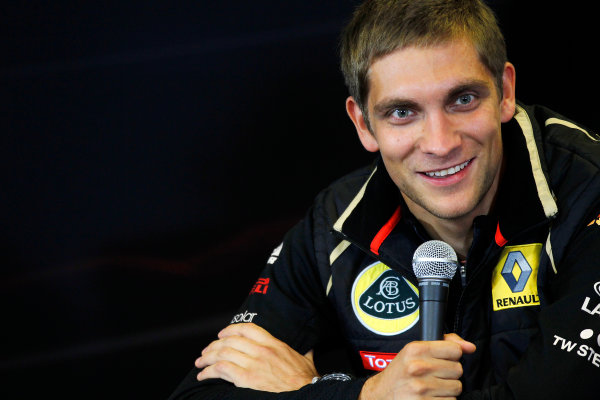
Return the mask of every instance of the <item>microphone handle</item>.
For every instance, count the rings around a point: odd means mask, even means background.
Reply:
[[[449,282],[444,280],[432,279],[422,279],[419,283],[420,311],[421,325],[421,340],[426,341],[443,340],[443,331],[445,319],[446,306],[449,288]]]

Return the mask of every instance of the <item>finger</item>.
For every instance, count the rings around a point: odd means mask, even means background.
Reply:
[[[247,354],[239,351],[230,347],[224,347],[214,351],[208,351],[196,360],[195,365],[198,368],[204,368],[224,361],[227,362],[232,363],[240,367],[245,368],[251,363],[253,358]]]
[[[433,369],[432,376],[439,379],[444,380],[458,380],[462,376],[463,372],[463,368],[461,363],[457,361],[452,361],[440,359],[434,359],[433,364]]]
[[[218,363],[207,367],[197,374],[197,380],[200,381],[208,379],[212,379],[216,378],[225,380],[232,383],[237,384],[236,380],[245,373],[244,369],[233,363],[226,361],[221,361]]]
[[[442,379],[434,378],[434,387],[430,390],[429,394],[437,399],[447,397],[452,399],[456,399],[462,392],[462,384],[460,380],[456,379]]]
[[[215,340],[217,341],[213,341],[201,351],[201,356],[196,359],[194,363],[194,364],[197,368],[201,368],[200,364],[202,359],[202,356],[208,353],[208,352],[215,351],[215,347],[217,349],[219,340]]]
[[[251,323],[239,323],[230,325],[219,332],[218,337],[223,338],[234,336],[241,336],[261,344],[270,344],[279,343],[280,341],[271,335],[269,332],[255,324]]]
[[[210,353],[219,351],[219,349],[223,347],[222,346],[221,340],[217,340],[213,341],[201,351],[201,356],[196,359],[195,361],[195,365],[197,368],[201,368],[206,365],[201,363],[204,356]]]
[[[462,384],[459,380],[453,379],[452,380],[435,378],[436,377],[426,376],[428,377],[417,378],[409,380],[401,390],[411,398],[431,398],[433,397],[437,399],[447,397],[455,399],[462,391]]]
[[[451,334],[445,334],[444,336],[444,340],[451,341],[460,345],[461,348],[463,353],[470,354],[476,351],[476,345],[471,342],[467,341],[463,339],[458,335],[454,333],[449,333]]]
[[[463,370],[462,366],[459,362],[433,358],[421,358],[412,360],[407,364],[406,369],[407,374],[412,377],[425,378],[433,378],[445,380],[454,380],[458,379],[462,376]]]
[[[458,361],[462,355],[462,350],[459,344],[449,340],[447,341],[420,341],[412,342],[405,346],[403,352],[407,353],[408,357],[413,359],[422,358],[432,358],[449,360],[454,361]]]
[[[241,336],[230,336],[214,341],[205,348],[202,353],[218,351],[224,348],[229,347],[252,356],[258,356],[264,352],[265,346],[251,339],[246,338]]]

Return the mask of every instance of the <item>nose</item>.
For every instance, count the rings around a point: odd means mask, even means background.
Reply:
[[[450,155],[453,151],[461,145],[461,136],[456,127],[452,122],[451,117],[442,111],[438,111],[427,114],[423,124],[420,138],[418,144],[420,149],[423,153],[443,157]]]

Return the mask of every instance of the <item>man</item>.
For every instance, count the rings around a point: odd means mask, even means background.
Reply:
[[[365,149],[381,154],[373,165],[342,178],[321,193],[305,219],[292,229],[273,253],[266,268],[239,313],[196,361],[196,367],[171,398],[255,398],[392,399],[417,398],[521,399],[596,398],[595,379],[600,371],[600,270],[594,251],[600,243],[600,138],[546,108],[521,106],[515,99],[515,67],[506,61],[504,42],[491,10],[480,1],[416,0],[392,1],[374,0],[359,6],[342,39],[342,68],[351,94],[345,105]],[[456,250],[462,265],[451,284],[444,341],[419,342],[418,288],[410,263],[417,246],[430,239],[444,240]],[[312,360],[325,345],[343,348],[350,361],[337,365],[345,374],[319,375]]]

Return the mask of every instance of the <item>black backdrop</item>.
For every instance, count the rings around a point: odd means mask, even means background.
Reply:
[[[250,2],[196,2],[183,5],[144,1],[91,3],[83,2],[15,2],[2,6],[0,83],[1,155],[0,298],[0,397],[26,399],[45,393],[48,397],[108,398],[166,398],[191,367],[200,350],[230,318],[284,232],[301,217],[319,189],[343,173],[367,162],[372,157],[362,150],[344,110],[345,89],[337,66],[337,38],[356,1],[345,0],[296,2],[261,0]],[[571,1],[568,6],[543,1],[538,9],[525,9],[520,1],[491,1],[497,11],[509,45],[509,58],[517,67],[517,95],[523,102],[541,102],[594,129],[600,125],[596,104],[595,39],[593,13]]]

